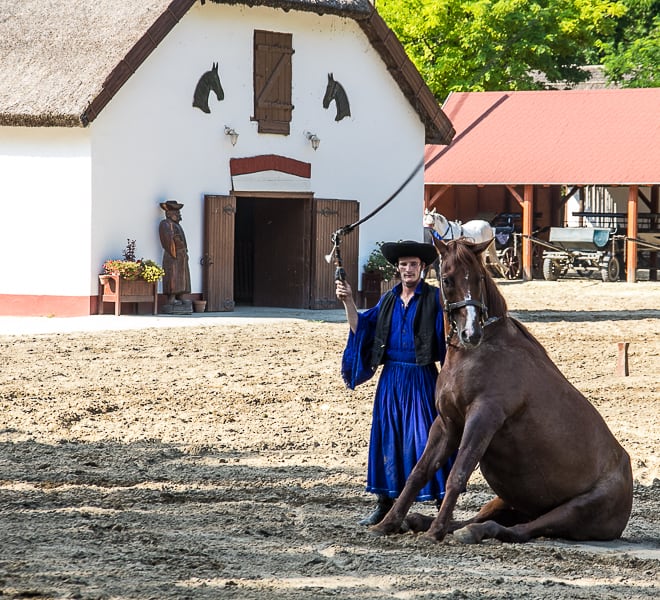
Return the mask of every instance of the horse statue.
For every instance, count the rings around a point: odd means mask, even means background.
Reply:
[[[573,540],[611,540],[619,537],[626,527],[632,508],[633,484],[630,458],[594,407],[561,373],[542,346],[522,324],[508,315],[506,303],[480,257],[490,242],[474,244],[461,239],[448,242],[435,240],[441,259],[440,289],[446,319],[447,353],[436,387],[436,403],[439,415],[432,424],[426,448],[410,475],[399,498],[382,521],[371,529],[378,534],[393,534],[403,530],[426,531],[425,538],[442,541],[448,533],[463,543],[477,543],[489,537],[506,542],[524,542],[540,536]],[[448,479],[446,493],[436,518],[418,514],[406,516],[418,492],[456,450],[457,454]],[[459,523],[450,521],[457,501],[477,465],[496,495],[473,518]]]
[[[204,73],[200,78],[196,86],[194,93],[192,106],[200,109],[205,113],[211,113],[209,106],[208,99],[211,91],[213,91],[220,102],[224,99],[224,92],[220,80],[218,72],[218,63],[213,63],[212,68]]]
[[[323,108],[327,109],[332,101],[335,100],[336,112],[335,121],[339,121],[348,116],[351,116],[349,103],[347,95],[342,85],[334,79],[333,74],[329,72],[328,77],[328,82],[323,100]]]
[[[426,208],[424,216],[424,223],[425,227],[430,227],[434,231],[433,237],[444,241],[465,238],[475,243],[483,242],[487,240],[492,240],[483,256],[484,264],[489,264],[498,271],[500,275],[506,276],[507,269],[497,255],[495,244],[495,231],[491,225],[485,220],[472,220],[465,223],[458,221],[450,221],[445,217],[434,209],[430,212]]]

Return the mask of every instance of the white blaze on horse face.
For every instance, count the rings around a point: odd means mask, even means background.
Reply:
[[[465,306],[467,317],[464,326],[464,333],[467,338],[470,339],[477,333],[477,324],[479,324],[480,318],[480,314],[476,307],[470,304]],[[469,301],[473,299],[468,284],[467,288],[467,292],[464,300]],[[469,280],[469,274],[467,272],[465,276],[466,284]]]

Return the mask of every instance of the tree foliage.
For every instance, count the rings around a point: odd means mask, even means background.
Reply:
[[[624,0],[627,10],[624,16],[618,20],[614,35],[609,39],[599,41],[597,45],[602,55],[602,61],[609,79],[614,82],[625,87],[660,87],[660,0]]]
[[[636,81],[644,85],[653,79],[654,65],[659,65],[657,37],[659,22],[657,17],[659,0],[378,0],[377,6],[380,13],[402,42],[408,54],[437,98],[442,101],[450,91],[521,90],[544,88],[545,84],[558,82],[577,83],[589,77],[581,67],[607,57],[606,67],[618,80],[631,82],[629,73],[636,72]],[[640,24],[640,15],[645,16],[644,25]]]

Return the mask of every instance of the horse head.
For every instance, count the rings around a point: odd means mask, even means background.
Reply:
[[[205,72],[200,78],[196,86],[194,93],[193,101],[192,105],[206,113],[210,113],[210,109],[208,103],[208,98],[211,91],[214,92],[218,101],[224,100],[224,92],[220,80],[218,72],[218,63],[213,62],[211,69]]]
[[[345,117],[351,115],[350,111],[350,107],[347,95],[343,87],[339,82],[335,80],[332,73],[328,73],[328,80],[322,104],[325,109],[329,108],[331,101],[335,100],[337,113],[336,114],[335,121],[340,121]]]
[[[440,255],[440,286],[443,308],[449,325],[447,337],[448,341],[456,334],[460,346],[467,349],[479,346],[483,339],[485,326],[495,322],[506,313],[506,303],[484,265],[481,255],[488,248],[490,241],[472,243],[463,239],[446,242],[434,238],[434,243]]]

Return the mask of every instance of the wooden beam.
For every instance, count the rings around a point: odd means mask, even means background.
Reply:
[[[440,186],[429,186],[429,193],[426,199],[426,205],[425,207],[430,209],[445,193],[451,186],[447,185]]]
[[[531,238],[533,225],[534,205],[533,199],[534,197],[534,186],[530,184],[526,184],[524,188],[524,195],[522,205],[522,259],[523,281],[530,281],[533,279],[532,265],[532,243]]]
[[[523,199],[514,187],[510,185],[505,185],[508,190],[517,201],[521,207],[522,208],[524,208],[524,201]]]
[[[660,212],[660,185],[653,185],[651,189],[651,195],[650,212],[656,214]],[[658,252],[650,252],[649,255],[650,260],[649,269],[649,279],[652,281],[657,281],[657,276],[658,272],[657,265]],[[652,230],[657,230],[660,221],[655,217],[651,219],[650,228]]]
[[[626,242],[626,255],[627,283],[636,283],[637,255],[637,243],[631,240],[637,239],[638,229],[638,185],[629,186],[627,213],[627,237],[629,238]]]
[[[642,191],[642,190],[638,188],[638,195],[640,199],[644,202],[649,209],[649,211],[652,211],[651,204],[651,202]]]

